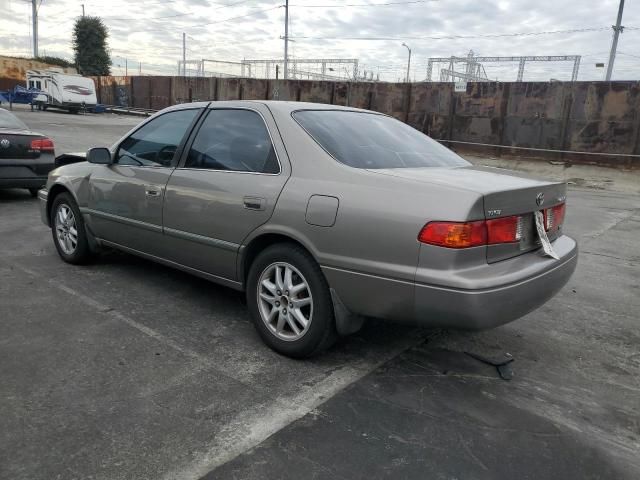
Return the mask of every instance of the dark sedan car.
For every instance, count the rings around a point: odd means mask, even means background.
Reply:
[[[25,188],[29,190],[32,196],[36,197],[38,189],[46,184],[48,173],[55,167],[54,141],[43,135],[32,131],[20,120],[10,112],[0,108],[0,188]]]

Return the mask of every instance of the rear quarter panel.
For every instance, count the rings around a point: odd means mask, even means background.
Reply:
[[[417,237],[422,227],[430,220],[463,220],[484,218],[482,196],[476,193],[443,185],[427,185],[421,182],[381,175],[341,164],[327,154],[289,115],[275,113],[277,123],[291,161],[292,175],[282,192],[271,220],[252,234],[252,238],[265,232],[278,232],[295,238],[308,248],[322,267],[331,287],[335,289],[347,307],[360,314],[399,318],[410,316],[420,247]],[[338,198],[339,204],[335,224],[330,227],[311,225],[305,217],[307,203],[312,195],[324,195]]]

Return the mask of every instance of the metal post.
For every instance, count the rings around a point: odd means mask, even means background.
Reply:
[[[289,4],[287,0],[285,2],[285,24],[284,47],[284,61],[283,78],[288,80],[288,10]]]
[[[82,6],[82,17],[86,16],[85,15],[85,6],[84,4],[80,5]]]
[[[577,56],[574,60],[574,65],[572,75],[572,82],[577,80],[581,60],[581,56]]]
[[[125,76],[128,76],[128,61],[126,57],[125,60]]]
[[[624,27],[621,24],[624,6],[624,0],[620,0],[617,18],[616,25],[612,27],[614,31],[614,34],[610,54],[606,75],[606,81],[610,81],[612,73],[615,60],[619,35],[623,31]]]
[[[409,83],[410,81],[410,74],[411,54],[411,50],[409,46],[404,43],[401,44],[406,47],[408,51],[408,62],[407,67],[406,82]]]
[[[186,77],[186,34],[187,33],[183,32],[183,49],[182,53],[183,71],[183,77]]]
[[[38,58],[38,17],[37,0],[32,0],[32,21],[33,27],[32,25],[33,37],[33,53],[34,57]]]
[[[519,67],[517,77],[517,82],[522,82],[523,80],[525,65],[525,60],[524,58],[520,58],[519,63]]]

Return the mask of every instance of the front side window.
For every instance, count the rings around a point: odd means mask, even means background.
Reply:
[[[265,124],[260,115],[250,110],[217,109],[209,111],[196,136],[190,150],[185,164],[185,168],[194,168],[242,172],[269,173],[274,174],[279,172],[279,164]]]
[[[354,168],[371,169],[434,167],[457,167],[469,165],[464,159],[419,131],[395,119],[383,115],[343,110],[308,110],[294,112],[293,117],[327,152],[340,162]]]
[[[155,118],[136,131],[121,143],[116,154],[116,163],[123,165],[136,166],[173,167],[177,162],[176,153],[183,138],[199,111],[198,109],[188,109],[169,112]]]

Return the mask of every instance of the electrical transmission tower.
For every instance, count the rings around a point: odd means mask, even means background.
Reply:
[[[571,81],[576,81],[578,76],[581,56],[577,55],[551,56],[474,56],[473,51],[470,51],[467,57],[432,57],[428,59],[427,74],[427,81],[432,81],[432,77],[434,65],[443,64],[447,64],[448,68],[441,69],[440,81],[450,82],[459,79],[469,81],[489,81],[484,68],[483,63],[499,62],[518,62],[517,82],[522,82],[524,77],[525,65],[528,62],[573,62],[573,67]]]

